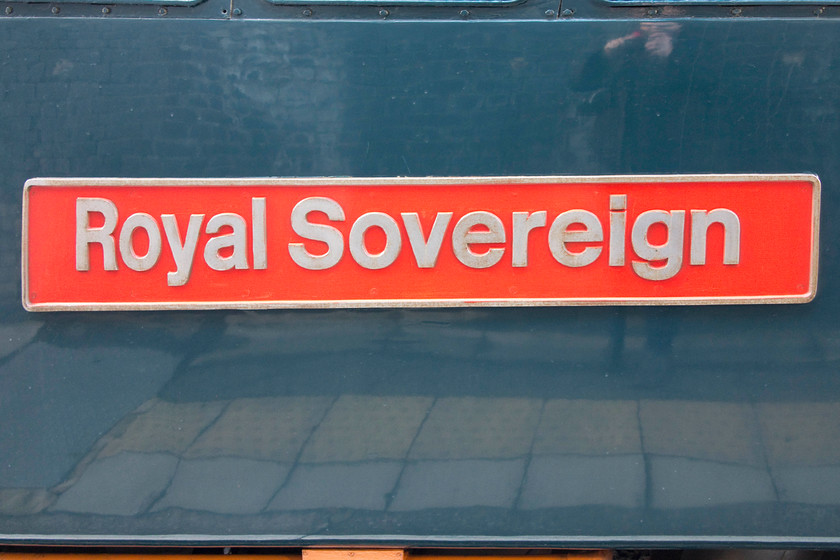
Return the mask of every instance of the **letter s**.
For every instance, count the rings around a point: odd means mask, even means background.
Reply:
[[[313,255],[306,250],[303,243],[289,243],[289,253],[294,262],[303,268],[310,270],[324,270],[334,266],[342,259],[344,248],[343,237],[340,231],[331,226],[307,222],[307,215],[312,212],[323,212],[330,221],[345,221],[345,215],[341,206],[333,200],[325,197],[309,197],[297,203],[291,213],[291,223],[293,231],[303,238],[326,243],[328,247],[327,251],[321,255]]]

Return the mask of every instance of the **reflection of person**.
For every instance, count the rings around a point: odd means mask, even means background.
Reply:
[[[615,38],[607,42],[604,47],[604,51],[607,52],[611,51],[619,47],[625,43],[631,40],[641,37],[641,31],[635,31],[631,33],[622,37]]]
[[[691,40],[684,35],[681,23],[666,21],[652,21],[634,25],[618,36],[605,41],[590,56],[582,68],[578,88],[590,92],[580,113],[595,117],[591,147],[597,161],[602,161],[609,173],[658,172],[682,172],[683,152],[693,150],[693,145],[686,141],[686,110],[691,90],[704,87],[702,76],[689,77],[695,57],[691,53]]]
[[[640,24],[640,29],[622,37],[615,38],[607,42],[604,46],[604,52],[608,53],[617,49],[626,43],[639,39],[644,39],[644,48],[647,53],[654,56],[664,58],[668,57],[672,53],[674,46],[674,38],[681,28],[680,24],[669,22],[646,22]]]
[[[689,80],[686,73],[692,70],[687,63],[690,47],[686,38],[680,43],[681,25],[675,22],[644,22],[628,33],[611,39],[591,55],[581,72],[580,85],[590,92],[584,114],[594,115],[596,122],[590,148],[595,158],[604,164],[607,173],[683,172],[683,151],[693,150],[691,143],[684,143],[689,87],[703,87],[700,79]],[[645,309],[645,358],[642,362],[651,374],[663,375],[672,371],[673,337],[679,326],[681,309]],[[612,368],[632,370],[625,355],[626,319],[630,312],[617,310],[611,332],[612,346],[611,350]]]

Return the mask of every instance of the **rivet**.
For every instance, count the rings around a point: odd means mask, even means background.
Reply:
[[[302,11],[302,15],[308,17],[312,16],[313,15],[313,11],[310,9],[305,9]]]
[[[574,10],[570,9],[567,8],[562,11],[561,14],[564,17],[570,17],[574,14]]]
[[[236,16],[241,16],[243,12],[241,8],[234,8],[232,12],[233,15]]]
[[[51,13],[54,15],[56,15],[60,13],[60,8],[56,6],[53,6],[51,9]]]
[[[162,7],[157,11],[158,15],[163,16],[167,14],[168,12],[168,10],[166,8]]]
[[[101,11],[104,14],[110,14],[111,12],[111,8],[109,7],[103,7]]]
[[[380,17],[387,17],[391,14],[390,13],[389,11],[385,9],[382,9],[378,12]]]
[[[548,17],[554,17],[556,14],[555,10],[549,9],[545,11],[545,15]]]

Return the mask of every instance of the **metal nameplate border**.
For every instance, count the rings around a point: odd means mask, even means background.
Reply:
[[[816,296],[818,275],[821,184],[817,175],[812,173],[760,174],[700,174],[544,176],[384,177],[361,178],[353,177],[319,177],[183,178],[109,178],[105,177],[33,178],[26,181],[23,191],[22,244],[22,305],[29,312],[64,311],[140,311],[209,310],[317,309],[515,307],[590,306],[684,306],[809,303]],[[115,188],[154,187],[245,187],[249,186],[284,187],[313,187],[327,184],[333,186],[374,187],[389,185],[405,185],[455,187],[462,185],[526,184],[552,184],[669,183],[748,182],[765,182],[788,181],[810,182],[812,186],[812,211],[810,269],[808,291],[802,294],[749,297],[734,296],[714,297],[601,297],[567,298],[355,299],[319,300],[209,301],[34,303],[29,301],[28,243],[29,239],[29,192],[32,187],[111,187]]]

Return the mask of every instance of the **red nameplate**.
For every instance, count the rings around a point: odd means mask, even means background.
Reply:
[[[688,176],[316,179],[32,179],[25,184],[23,207],[23,299],[26,310],[74,310],[438,306],[785,303],[808,302],[816,293],[820,185],[814,175]]]

